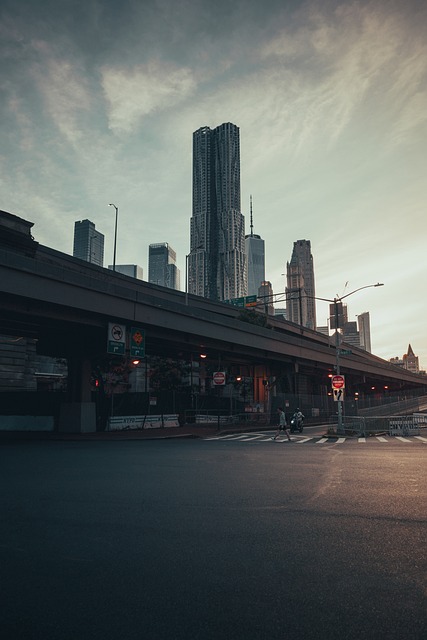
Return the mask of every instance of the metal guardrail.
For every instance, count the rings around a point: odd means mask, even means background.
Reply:
[[[346,416],[344,420],[343,429],[343,435],[366,436],[373,436],[383,434],[408,436],[415,435],[419,435],[421,429],[427,429],[427,413],[415,413],[411,415],[381,416]],[[335,423],[330,425],[330,428],[338,428]]]

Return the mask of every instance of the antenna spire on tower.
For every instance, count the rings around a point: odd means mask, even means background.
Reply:
[[[250,234],[252,238],[253,236],[253,220],[252,203],[252,195],[250,195],[250,225],[251,232]]]

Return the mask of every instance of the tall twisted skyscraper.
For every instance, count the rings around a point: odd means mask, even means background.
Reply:
[[[188,257],[188,292],[214,300],[226,300],[246,295],[247,287],[244,218],[240,210],[240,145],[239,128],[231,123],[225,123],[213,129],[204,126],[193,133],[193,197],[190,244],[190,253]]]

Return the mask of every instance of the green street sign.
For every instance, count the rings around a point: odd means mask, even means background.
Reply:
[[[245,307],[252,307],[257,305],[257,296],[255,295],[251,295],[253,296],[247,296],[245,299]]]
[[[129,348],[130,348],[130,356],[133,357],[141,357],[141,358],[145,356],[145,330],[137,327],[131,328]]]
[[[352,353],[352,351],[350,350],[339,350],[339,354],[342,355],[351,355]]]

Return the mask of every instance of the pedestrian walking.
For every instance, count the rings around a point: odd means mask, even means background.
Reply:
[[[288,429],[287,428],[286,416],[284,412],[282,407],[278,407],[277,411],[279,415],[279,422],[277,430],[275,435],[273,439],[276,440],[277,438],[280,434],[280,432],[284,432],[286,434],[288,441],[292,441],[291,440]]]

